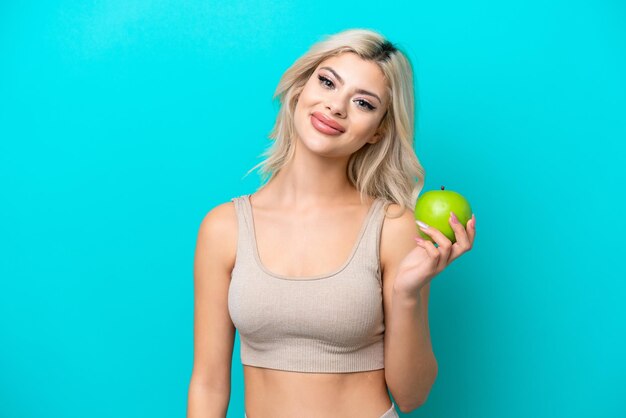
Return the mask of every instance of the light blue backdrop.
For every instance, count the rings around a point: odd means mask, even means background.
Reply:
[[[193,258],[198,223],[212,207],[260,186],[258,175],[242,176],[261,159],[277,108],[270,98],[283,71],[323,35],[354,27],[377,29],[406,51],[414,63],[419,102],[416,150],[427,172],[425,191],[444,185],[469,197],[477,217],[476,247],[433,280],[429,321],[440,372],[427,403],[410,417],[626,417],[624,238],[624,142],[626,138],[626,7],[619,1],[433,2],[352,2],[78,1],[62,0],[45,2],[2,2],[0,9],[0,413],[1,417],[183,417],[192,362]],[[243,383],[237,336],[229,417],[243,417]]]

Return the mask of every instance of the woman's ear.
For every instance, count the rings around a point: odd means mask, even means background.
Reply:
[[[379,130],[377,130],[370,140],[368,142],[372,144],[374,144],[381,140],[383,136],[383,133]]]

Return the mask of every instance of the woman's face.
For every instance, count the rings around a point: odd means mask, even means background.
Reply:
[[[305,85],[298,99],[295,110],[294,119],[295,130],[299,141],[312,151],[330,157],[349,156],[367,143],[375,143],[381,138],[381,134],[377,129],[385,113],[389,100],[386,95],[386,82],[383,73],[376,63],[364,60],[354,53],[348,52],[327,59],[320,63]]]

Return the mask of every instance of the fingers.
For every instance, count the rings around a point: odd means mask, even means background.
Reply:
[[[468,228],[464,227],[459,221],[455,214],[451,210],[450,215],[449,222],[455,234],[456,240],[452,247],[452,253],[450,257],[450,261],[454,260],[463,253],[471,249],[471,240],[469,234]],[[471,223],[468,221],[468,225]]]
[[[466,228],[470,246],[469,248],[470,250],[473,246],[475,235],[476,230],[475,227],[475,222],[476,222],[474,213],[472,216],[468,222],[467,221],[467,226]]]
[[[435,228],[431,226],[429,226],[418,220],[416,222],[418,225],[419,229],[432,238],[434,242],[436,242],[443,253],[447,255],[450,251],[452,244],[450,240],[441,232]]]
[[[426,250],[430,258],[437,260],[441,255],[440,251],[435,247],[433,242],[417,237],[415,239],[418,245]]]
[[[440,231],[433,227],[429,226],[418,220],[416,222],[421,231],[432,239],[436,243],[438,247],[432,247],[440,250],[442,262],[448,264],[465,252],[470,250],[473,245],[475,234],[475,217],[474,213],[464,227],[459,221],[455,214],[451,210],[449,219],[449,223],[455,235],[455,240],[454,244]]]
[[[439,253],[438,256],[439,261],[438,264],[438,270],[443,269],[448,263],[449,258],[451,253],[452,245],[451,241],[442,233],[434,227],[429,226],[418,220],[416,222],[421,231],[422,231],[433,239],[437,244],[439,248],[435,248],[433,243],[427,240],[424,241],[430,243],[430,247]],[[429,254],[432,258],[433,256],[429,248]]]
[[[457,257],[472,248],[475,236],[475,218],[474,213],[467,223],[465,227],[460,223],[453,212],[450,212],[450,217],[449,222],[455,234],[456,239],[454,244],[442,233],[435,228],[416,220],[419,229],[433,239],[432,241],[419,237],[415,237],[418,246],[426,250],[434,265],[436,273],[442,270]]]

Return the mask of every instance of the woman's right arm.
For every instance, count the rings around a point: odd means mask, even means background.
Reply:
[[[236,253],[237,237],[237,222],[233,202],[227,202],[214,208],[205,216],[199,228],[194,259],[194,345],[193,368],[188,390],[187,418],[225,418],[230,398],[231,382],[231,366],[235,332],[228,310],[228,291],[231,273]]]

